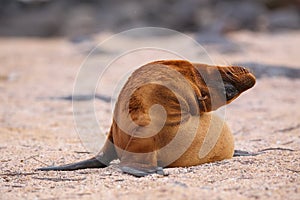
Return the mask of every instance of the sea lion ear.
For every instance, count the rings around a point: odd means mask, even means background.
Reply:
[[[202,90],[200,95],[199,93],[196,98],[198,102],[198,106],[200,114],[201,113],[203,113],[212,111],[211,104],[210,94],[207,92],[203,92]]]
[[[208,99],[208,96],[206,95],[204,96],[198,97],[199,102],[200,101],[203,101]]]

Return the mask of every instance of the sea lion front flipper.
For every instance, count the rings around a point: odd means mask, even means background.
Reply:
[[[258,153],[253,153],[245,151],[239,150],[234,150],[234,154],[233,157],[244,156],[255,156],[260,154]]]
[[[157,153],[158,152],[154,151],[152,152],[144,153],[140,153],[124,152],[120,160],[120,164],[119,165],[121,170],[125,173],[130,174],[137,177],[141,177],[156,173],[162,175],[166,175],[163,170],[163,168],[157,165]]]
[[[140,169],[127,166],[122,166],[121,169],[124,173],[130,174],[137,177],[142,177],[152,174],[157,173],[157,174],[165,176],[166,174],[164,172],[162,167],[158,167],[151,169],[143,168],[145,169]]]

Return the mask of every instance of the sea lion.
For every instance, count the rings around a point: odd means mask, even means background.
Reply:
[[[123,172],[139,177],[154,173],[164,174],[163,167],[186,167],[231,158],[234,153],[234,141],[231,131],[223,120],[211,112],[231,102],[246,90],[254,86],[256,77],[243,67],[235,66],[223,67],[189,62],[184,60],[163,60],[149,63],[137,69],[129,78],[120,93],[115,106],[113,121],[104,146],[96,156],[87,160],[67,165],[46,167],[37,169],[42,171],[55,170],[74,170],[88,168],[100,168],[108,166],[113,159],[120,159],[120,167]]]

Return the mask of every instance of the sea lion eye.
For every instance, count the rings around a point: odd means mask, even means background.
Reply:
[[[207,95],[205,96],[198,97],[198,100],[203,101],[207,99],[209,97]]]

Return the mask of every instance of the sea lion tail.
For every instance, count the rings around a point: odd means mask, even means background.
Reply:
[[[103,168],[108,166],[106,165],[101,162],[95,157],[92,158],[87,160],[86,160],[74,163],[64,165],[60,166],[54,166],[44,167],[36,169],[36,170],[41,171],[69,171],[81,169],[92,168]]]

